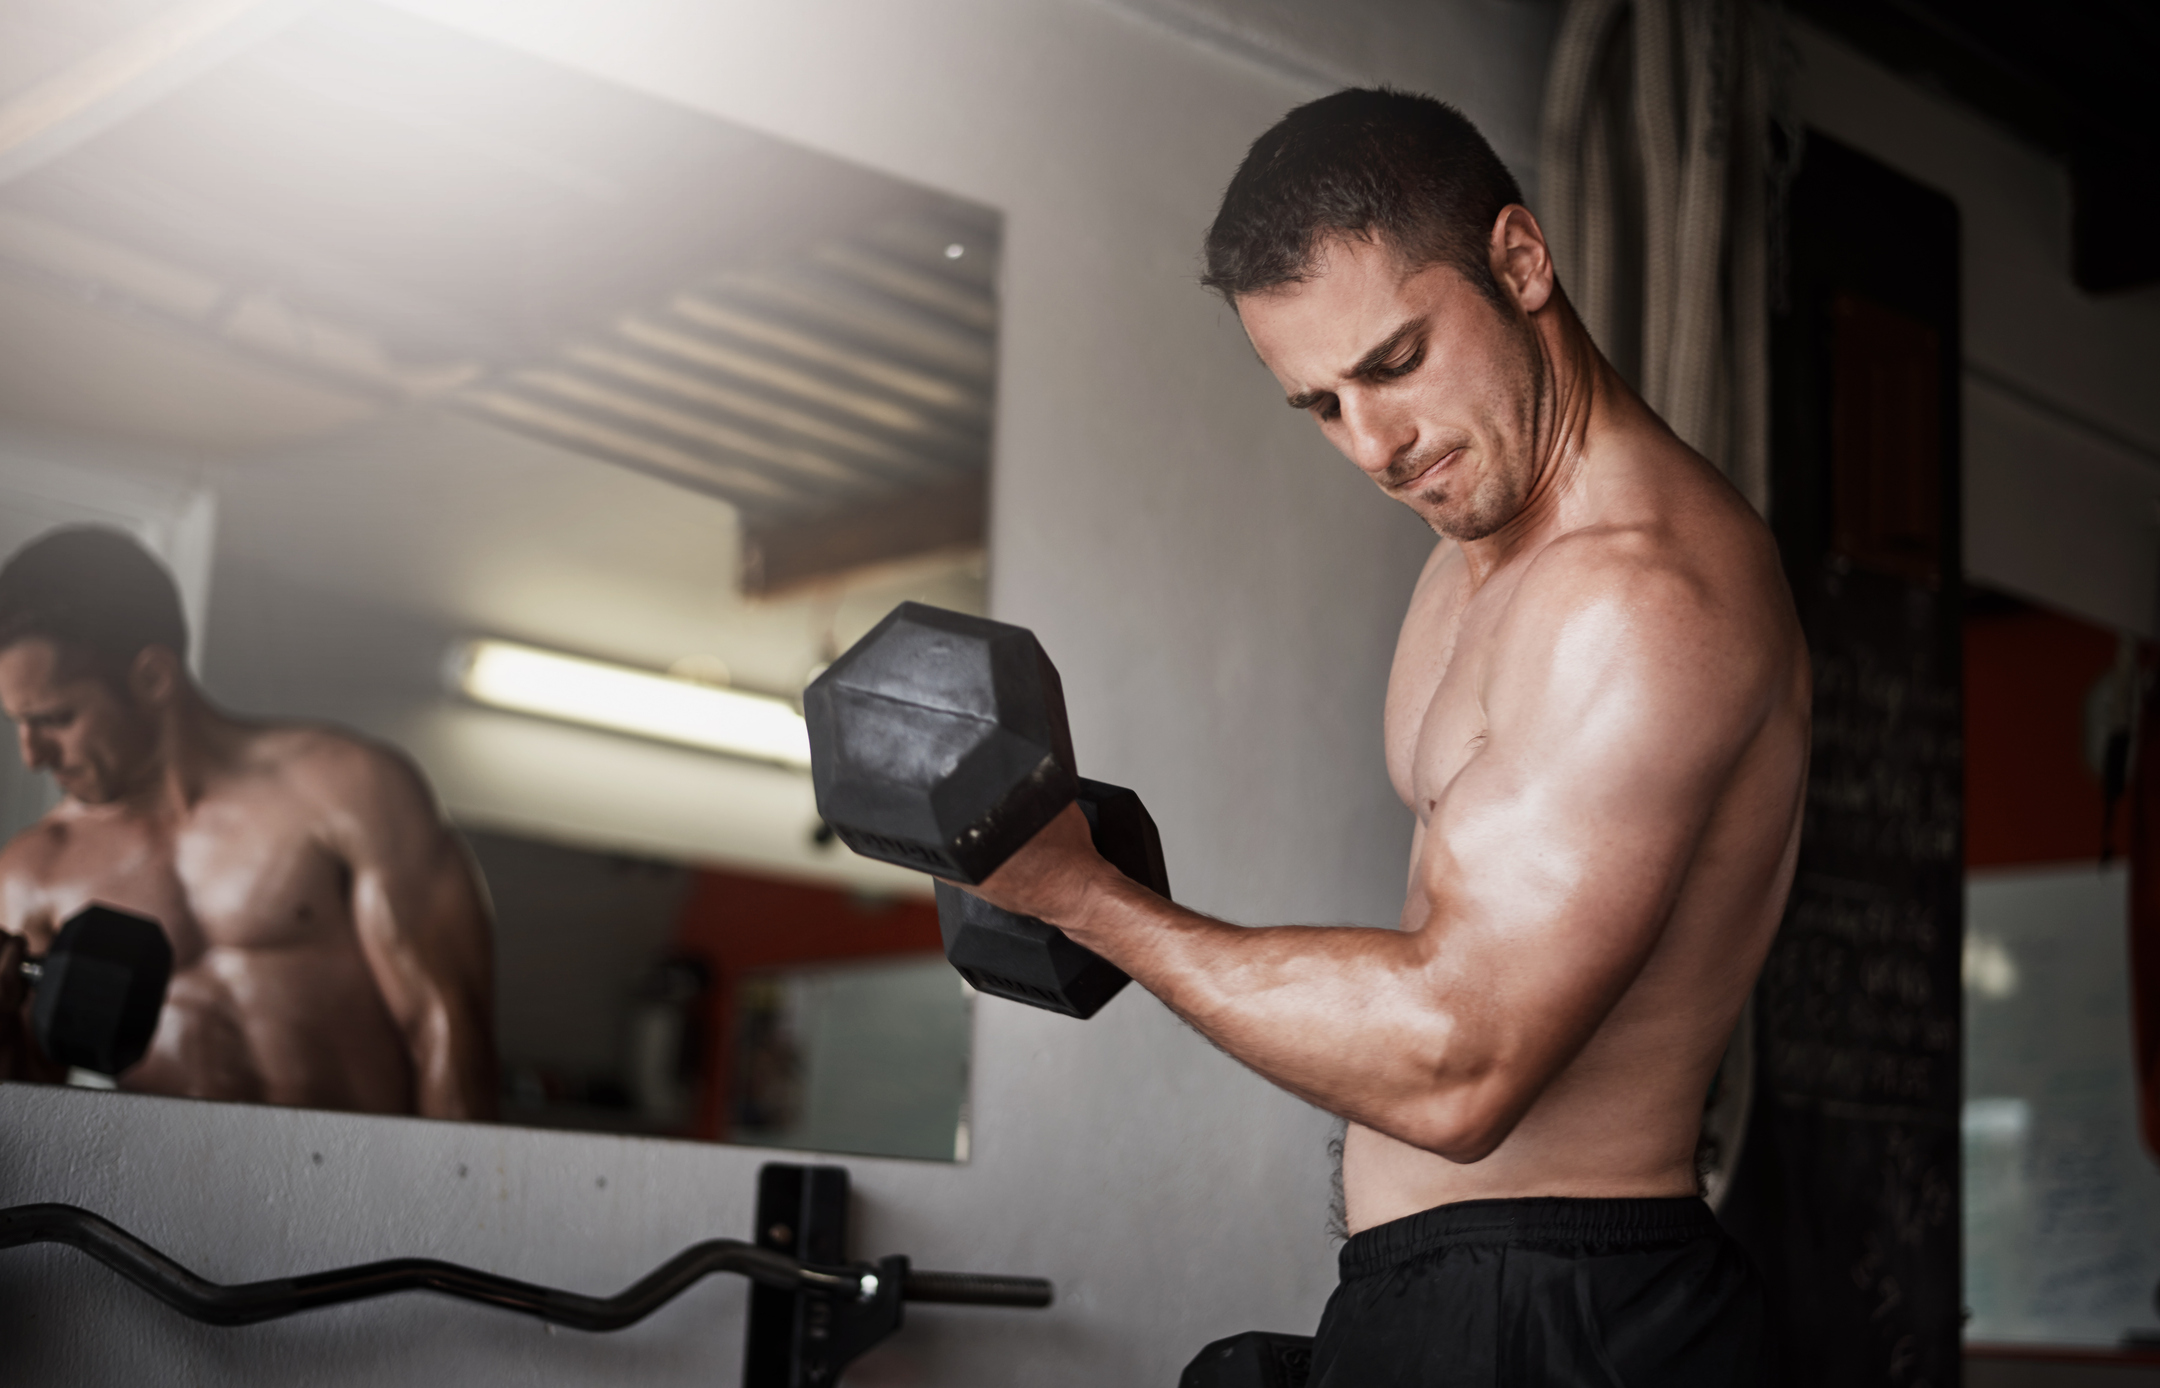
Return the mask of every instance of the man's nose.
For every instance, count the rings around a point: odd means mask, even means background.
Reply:
[[[50,741],[27,730],[19,732],[19,745],[22,762],[27,769],[34,771],[43,770],[54,761],[54,749]]]
[[[1415,422],[1358,391],[1347,391],[1338,396],[1338,407],[1344,428],[1346,453],[1359,468],[1377,480],[1385,480],[1389,465],[1416,440]]]

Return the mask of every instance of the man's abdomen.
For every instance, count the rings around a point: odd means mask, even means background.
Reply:
[[[1445,1204],[1474,1200],[1557,1196],[1591,1198],[1659,1198],[1697,1194],[1694,1153],[1710,1076],[1724,1048],[1724,1027],[1673,1005],[1672,993],[1698,991],[1680,980],[1654,977],[1648,969],[1579,1054],[1549,1083],[1502,1142],[1479,1162],[1457,1163],[1355,1124],[1345,1140],[1344,1185],[1350,1228],[1359,1231]]]
[[[1555,1196],[1595,1198],[1649,1198],[1696,1194],[1693,1153],[1700,1105],[1692,1119],[1639,1113],[1632,1124],[1612,1126],[1594,1122],[1541,1122],[1535,1109],[1489,1156],[1475,1163],[1457,1163],[1359,1125],[1350,1124],[1344,1140],[1343,1183],[1348,1226],[1353,1233],[1440,1206],[1470,1200]]]
[[[208,1099],[386,1113],[413,1112],[414,1083],[407,1049],[355,944],[326,942],[268,950],[213,949],[175,975],[149,1056],[122,1081],[129,1090]]]

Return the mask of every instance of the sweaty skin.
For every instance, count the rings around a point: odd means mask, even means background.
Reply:
[[[470,865],[414,768],[388,750],[324,728],[246,723],[221,715],[199,696],[170,650],[146,648],[128,675],[128,695],[92,674],[72,674],[50,641],[32,638],[0,650],[0,705],[16,723],[25,766],[52,772],[66,799],[0,852],[0,924],[41,954],[65,918],[94,900],[149,915],[163,924],[175,951],[173,979],[149,1054],[120,1080],[122,1089],[172,1095],[450,1118],[492,1118],[496,1091],[490,1008],[491,947],[487,907]],[[17,1021],[13,1047],[0,1035],[0,1072],[39,1079],[55,1076],[21,1031],[19,999],[0,983],[0,1016]]]
[[[1353,1232],[1456,1200],[1526,1196],[1647,1197],[1695,1194],[1694,1151],[1708,1085],[1773,936],[1794,871],[1808,746],[1810,687],[1805,648],[1769,531],[1714,468],[1675,437],[1603,360],[1558,290],[1540,228],[1517,205],[1494,223],[1488,254],[1505,306],[1496,306],[1452,266],[1407,267],[1390,246],[1345,236],[1324,243],[1309,279],[1237,302],[1248,336],[1289,397],[1349,459],[1442,536],[1415,587],[1391,672],[1383,733],[1392,783],[1415,817],[1406,903],[1398,928],[1235,927],[1175,906],[1121,876],[1093,852],[1079,810],[1071,808],[977,890],[994,903],[1048,920],[1120,966],[1218,1045],[1278,1085],[1349,1121],[1342,1177]]]

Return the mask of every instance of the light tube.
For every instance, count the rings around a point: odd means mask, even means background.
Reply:
[[[474,701],[491,706],[798,768],[810,766],[809,740],[803,716],[787,700],[696,683],[653,672],[493,639],[469,642],[456,672],[458,688]]]

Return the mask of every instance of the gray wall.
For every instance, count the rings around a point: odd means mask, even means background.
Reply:
[[[1392,921],[1399,909],[1410,822],[1385,785],[1377,728],[1391,638],[1429,538],[1288,412],[1226,313],[1192,284],[1198,236],[1243,147],[1284,109],[1321,88],[1198,30],[1083,0],[832,0],[788,6],[464,0],[412,7],[468,21],[550,57],[1002,208],[1008,219],[992,579],[996,611],[1037,628],[1063,671],[1085,768],[1142,789],[1160,823],[1181,899],[1240,921]],[[1310,1329],[1331,1281],[1324,1118],[1245,1074],[1134,988],[1088,1025],[991,1001],[977,1008],[972,1161],[966,1167],[857,1158],[860,1252],[907,1252],[925,1265],[1047,1274],[1061,1297],[1047,1314],[925,1308],[850,1383],[1165,1385],[1203,1341],[1252,1326]],[[0,1203],[66,1199],[109,1213],[209,1276],[233,1281],[397,1255],[436,1255],[583,1290],[615,1290],[696,1237],[746,1234],[758,1151],[0,1087]],[[69,1251],[0,1254],[0,1337],[11,1382],[576,1383],[731,1382],[739,1351],[742,1287],[718,1282],[620,1336],[553,1335],[510,1316],[413,1297],[240,1331],[202,1329],[152,1305]],[[1423,49],[1390,51],[1391,76],[1462,96],[1506,152],[1532,149],[1546,7],[1465,0],[1406,30]],[[1343,33],[1376,34],[1365,14],[1406,8],[1337,5]]]

